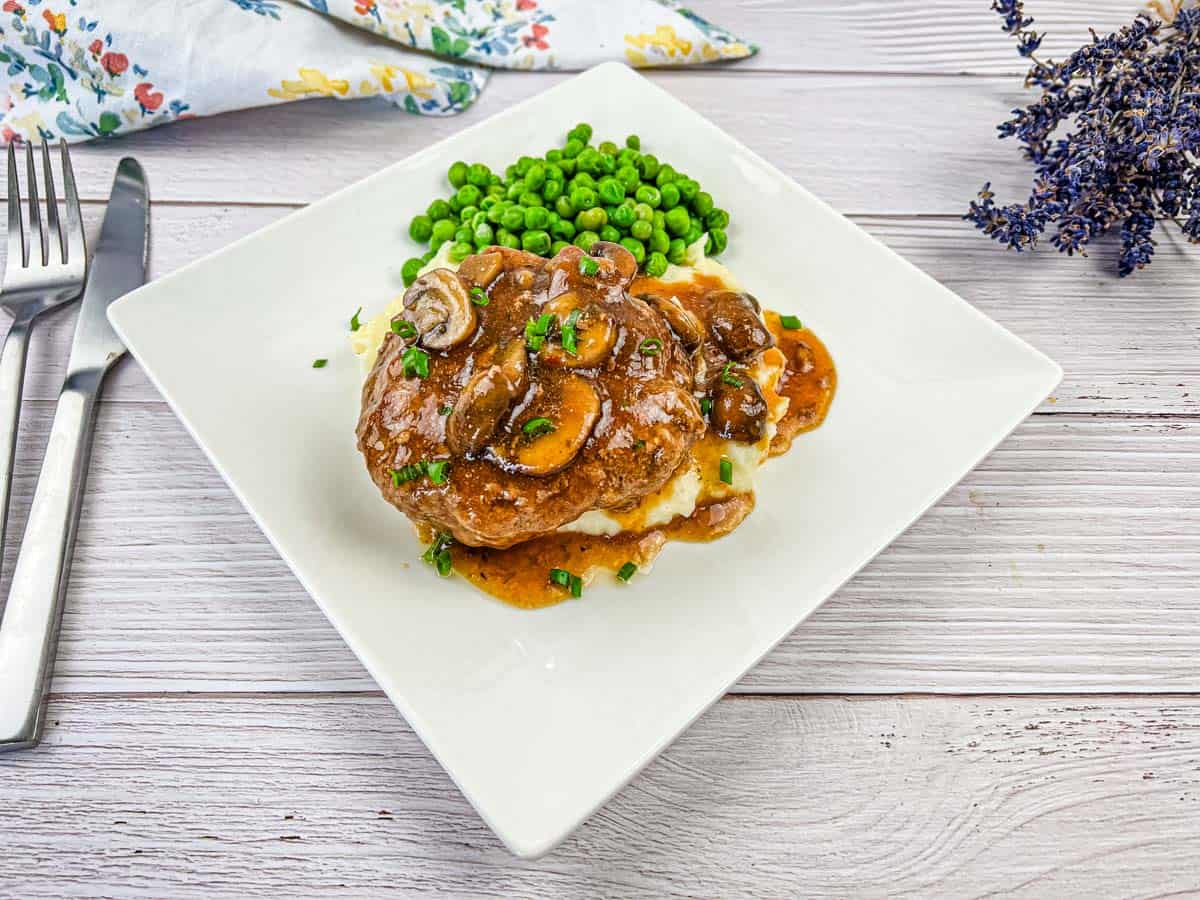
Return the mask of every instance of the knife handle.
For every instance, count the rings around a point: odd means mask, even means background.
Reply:
[[[69,374],[61,391],[0,628],[0,751],[26,748],[37,744],[43,727],[45,703],[52,673],[66,587],[87,470],[98,394],[104,371],[91,369]]]

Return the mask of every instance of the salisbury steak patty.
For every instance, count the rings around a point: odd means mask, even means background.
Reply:
[[[364,386],[357,441],[369,471],[385,498],[415,521],[445,531],[462,543],[503,548],[551,531],[589,510],[630,506],[664,484],[706,428],[692,392],[693,367],[661,315],[626,292],[638,266],[630,253],[618,245],[598,242],[589,255],[571,245],[551,260],[497,246],[464,260],[458,273],[443,269],[422,275],[406,292],[403,313],[397,317]]]

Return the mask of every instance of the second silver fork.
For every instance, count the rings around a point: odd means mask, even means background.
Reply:
[[[66,142],[60,144],[65,203],[63,221],[59,216],[50,152],[43,141],[41,150],[44,178],[45,212],[40,201],[33,146],[26,144],[29,233],[24,229],[16,153],[12,143],[8,148],[8,223],[7,256],[0,305],[14,317],[0,354],[0,551],[2,555],[7,525],[15,449],[30,334],[34,320],[43,313],[79,298],[84,286],[87,269],[86,246],[77,190]]]

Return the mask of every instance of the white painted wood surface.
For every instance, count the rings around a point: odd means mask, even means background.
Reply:
[[[1023,96],[1010,46],[983,0],[694,0],[693,7],[764,45],[749,65],[650,75],[968,300],[1060,361],[1068,373],[1056,396],[931,511],[774,652],[674,746],[557,852],[538,862],[513,861],[485,829],[313,605],[133,363],[120,367],[103,401],[45,746],[0,759],[0,896],[360,895],[393,891],[408,896],[1140,896],[1200,893],[1200,292],[1195,249],[1168,238],[1149,272],[1118,282],[1111,243],[1086,260],[1002,254],[957,218],[982,180],[1015,197],[1029,178],[1013,146],[994,140],[994,126]],[[500,74],[474,110],[454,120],[416,120],[379,104],[319,101],[202,120],[75,152],[90,223],[96,228],[115,159],[132,152],[147,165],[155,198],[152,274],[162,275],[560,79],[560,75]],[[17,475],[14,527],[24,522],[74,314],[47,319],[35,334]],[[1115,28],[1141,6],[1134,0],[1027,0],[1056,55],[1096,27]]]

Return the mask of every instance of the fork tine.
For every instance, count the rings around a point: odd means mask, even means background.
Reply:
[[[36,173],[34,162],[34,155],[31,142],[26,142],[27,182],[30,226],[30,232],[29,265],[37,264],[36,249],[40,246],[40,265],[45,266],[48,260],[46,235],[42,223]]]
[[[57,250],[50,260],[54,264],[65,263],[66,259],[65,248],[61,230],[57,206],[57,199],[53,174],[47,143],[43,139],[41,146],[46,204],[46,218],[49,245]]]
[[[82,265],[86,264],[86,251],[84,234],[78,194],[66,140],[60,140],[60,147],[64,179],[66,238],[67,253],[65,262]]]
[[[20,192],[14,143],[10,142],[8,148],[8,209],[7,266],[12,267],[22,267],[26,264]]]

